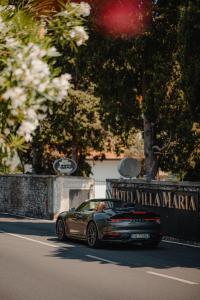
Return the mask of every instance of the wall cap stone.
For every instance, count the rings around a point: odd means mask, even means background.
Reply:
[[[122,178],[118,179],[106,179],[107,184],[108,183],[110,182],[115,183],[126,184],[124,183],[135,184],[140,184],[164,186],[175,186],[186,187],[184,186],[193,187],[200,187],[200,182],[195,182],[183,181],[179,182],[167,181],[155,181],[157,180],[148,181],[144,179],[127,179]]]
[[[89,177],[74,176],[62,175],[46,175],[30,174],[0,174],[0,177],[22,177],[29,178],[33,177],[36,178],[34,177],[43,178],[61,178],[76,179],[74,178],[79,179],[87,181],[89,180],[93,180],[93,178]]]

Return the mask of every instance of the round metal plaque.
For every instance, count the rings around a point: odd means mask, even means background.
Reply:
[[[55,160],[53,164],[53,167],[56,172],[62,174],[66,175],[70,175],[76,171],[77,167],[77,165],[75,161],[71,159],[67,158],[62,158]]]
[[[121,176],[127,178],[133,178],[139,175],[141,171],[141,162],[139,160],[132,158],[129,157],[122,159],[118,167],[118,171]]]

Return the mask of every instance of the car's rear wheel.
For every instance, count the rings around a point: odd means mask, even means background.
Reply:
[[[64,223],[62,219],[59,219],[57,222],[56,228],[56,232],[58,239],[58,240],[62,241],[66,239],[65,230],[65,228]]]
[[[94,222],[90,222],[88,225],[87,232],[87,242],[89,247],[95,248],[99,247],[100,244],[98,236],[98,231],[95,223]]]

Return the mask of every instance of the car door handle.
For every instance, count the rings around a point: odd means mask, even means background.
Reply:
[[[83,217],[84,216],[80,213],[78,213],[75,215],[76,219],[82,219]]]

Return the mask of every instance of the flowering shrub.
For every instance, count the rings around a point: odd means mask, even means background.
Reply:
[[[74,48],[74,43],[76,47],[84,44],[88,39],[88,35],[85,29],[82,25],[84,20],[83,18],[89,16],[90,12],[90,8],[89,4],[84,2],[76,3],[71,2],[65,5],[65,9],[53,16],[48,22],[48,32],[49,34],[55,42],[61,44],[59,45],[65,46],[70,43],[71,47]]]
[[[63,74],[59,76],[55,76],[53,69],[50,63],[59,54],[55,48],[50,46],[44,46],[44,42],[39,43],[35,43],[22,38],[14,29],[12,18],[5,18],[6,13],[13,9],[13,7],[6,7],[0,6],[0,166],[7,166],[12,165],[12,158],[16,156],[16,151],[24,149],[25,143],[32,140],[32,136],[40,121],[46,117],[47,112],[51,107],[51,102],[61,102],[67,95],[71,78],[70,74]],[[88,36],[82,24],[82,16],[88,16],[90,11],[89,5],[84,3],[78,4],[73,4],[66,5],[66,10],[59,13],[49,21],[49,25],[58,24],[62,23],[62,28],[54,26],[54,31],[58,30],[59,34],[62,31],[61,37],[66,39],[65,43],[75,43],[78,47],[87,40]],[[70,25],[65,27],[63,23],[65,19],[70,20]]]

